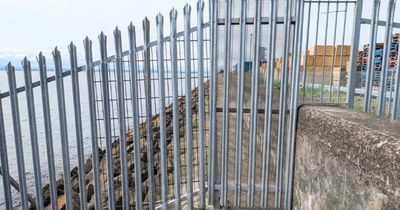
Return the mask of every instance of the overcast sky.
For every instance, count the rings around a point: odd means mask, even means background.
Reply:
[[[111,1],[105,0],[0,0],[0,68],[3,69],[5,64],[10,60],[14,65],[19,66],[21,59],[26,55],[31,59],[32,64],[39,51],[43,51],[48,57],[48,62],[51,62],[51,52],[55,46],[59,47],[65,58],[68,54],[67,46],[71,40],[77,45],[78,53],[82,54],[83,50],[83,46],[82,42],[86,35],[93,40],[93,50],[95,54],[95,59],[98,55],[98,41],[97,36],[103,30],[108,36],[108,43],[113,42],[112,32],[118,25],[123,35],[123,45],[127,44],[127,27],[131,20],[136,27],[138,34],[138,42],[141,44],[143,39],[141,35],[142,26],[141,22],[146,15],[151,21],[153,31],[155,31],[155,18],[159,11],[164,15],[166,23],[169,19],[169,12],[173,6],[178,9],[178,15],[182,16],[184,5],[188,2],[192,7],[192,12],[196,11],[196,0],[115,0]],[[170,24],[165,24],[166,29]]]

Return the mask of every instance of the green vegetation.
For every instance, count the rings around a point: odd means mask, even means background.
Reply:
[[[319,102],[321,98],[321,90],[320,88],[316,88],[312,89],[311,87],[304,88],[304,86],[300,85],[299,91],[299,95],[300,101],[303,97],[305,102],[306,101],[310,101]],[[323,102],[330,103],[338,103],[344,105],[346,104],[346,92],[341,92],[338,96],[337,92],[332,92],[330,101],[330,91],[326,90],[325,89],[322,93],[323,97]],[[359,112],[363,112],[364,104],[364,100],[365,100],[363,96],[355,96],[354,101],[354,110],[358,111]],[[371,109],[370,113],[376,115],[378,112],[378,102],[377,98],[372,98],[371,101]],[[385,117],[389,117],[389,103],[388,101],[384,103],[386,108],[385,111]]]

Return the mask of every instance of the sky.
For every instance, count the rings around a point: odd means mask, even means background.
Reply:
[[[165,35],[169,34],[169,12],[174,6],[178,10],[178,31],[182,31],[183,7],[188,2],[192,7],[192,13],[195,13],[197,0],[115,0],[111,1],[103,0],[0,0],[0,71],[10,61],[19,69],[21,61],[25,55],[31,60],[33,69],[38,66],[35,57],[41,50],[47,58],[48,66],[52,66],[51,52],[56,45],[61,51],[64,65],[68,64],[68,44],[72,41],[77,45],[78,65],[84,65],[84,53],[82,40],[87,36],[93,40],[94,61],[99,58],[98,41],[97,36],[102,30],[108,37],[109,55],[113,54],[113,31],[117,25],[122,32],[122,41],[124,50],[128,49],[127,34],[127,27],[131,21],[136,26],[138,46],[142,43],[142,20],[146,15],[150,19],[152,35],[151,40],[155,40],[155,18],[158,12],[164,15]],[[360,47],[369,41],[369,25],[363,25],[361,29]],[[371,18],[372,0],[364,0],[363,18]],[[350,44],[352,25],[352,20],[347,22],[345,44]],[[380,17],[381,21],[386,19],[387,4],[388,0],[382,0]],[[384,27],[379,27],[378,36],[378,42],[383,42]],[[321,7],[321,22],[324,21],[324,12],[327,8]],[[395,16],[395,22],[400,22],[400,9]],[[208,13],[208,0],[205,0],[205,18]],[[316,10],[313,6],[312,12],[312,19],[316,17]],[[279,16],[283,16],[285,9],[281,6]],[[349,6],[349,16],[352,17],[353,7]],[[323,42],[323,33],[319,33],[319,40]],[[310,31],[315,31],[315,24],[311,24]],[[192,14],[192,24],[195,25],[195,15]],[[314,40],[315,34],[311,33],[310,40]],[[328,25],[333,25],[332,15]],[[338,27],[338,34],[341,34],[342,27]],[[265,0],[265,5],[269,5],[269,0]],[[334,4],[329,11],[335,10]],[[332,34],[332,27],[327,31]],[[234,10],[234,15],[240,13]],[[394,32],[399,32],[398,28]],[[339,19],[339,25],[342,24]]]
[[[152,26],[151,30],[155,32],[155,18],[159,11],[164,17],[165,28],[168,28],[169,12],[174,6],[177,10],[180,18],[183,14],[183,7],[188,2],[192,7],[192,13],[196,11],[196,0],[115,0],[111,1],[103,0],[0,0],[0,69],[4,69],[4,67],[10,60],[16,67],[20,66],[20,61],[25,55],[31,60],[32,64],[36,63],[36,56],[41,50],[46,55],[48,63],[51,63],[51,52],[57,45],[64,57],[68,57],[68,50],[67,46],[72,40],[77,47],[78,57],[82,58],[83,52],[83,39],[87,36],[92,39],[93,45],[94,57],[98,59],[98,35],[102,30],[108,37],[108,43],[113,42],[113,31],[117,25],[122,32],[124,49],[127,49],[127,27],[131,21],[136,27],[138,43],[142,43],[143,38],[141,34],[143,17],[148,16]]]

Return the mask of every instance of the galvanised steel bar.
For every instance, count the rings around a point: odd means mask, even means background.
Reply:
[[[334,3],[342,3],[346,2],[351,3],[355,3],[358,1],[356,0],[352,1],[348,0],[344,1],[344,0],[333,1],[335,0],[324,0],[326,1],[322,0],[318,0],[318,2],[325,3],[329,3],[327,2]],[[314,0],[308,0],[303,2],[307,3],[313,3],[317,1]]]
[[[345,6],[345,11],[343,27],[342,39],[340,57],[340,64],[339,66],[341,70],[343,66],[343,59],[344,43],[345,39],[347,22],[348,11],[348,4],[346,1]],[[340,102],[341,82],[341,77],[340,75],[339,78],[337,94],[337,100],[338,104]],[[341,73],[339,74],[341,75]],[[347,67],[346,68],[347,70]]]
[[[161,191],[162,209],[167,209],[168,195],[168,177],[167,170],[167,143],[166,124],[165,101],[165,86],[164,53],[163,30],[164,19],[163,16],[159,13],[156,18],[157,32],[157,61],[158,75],[159,105],[160,127],[160,149],[161,161],[160,165],[161,169]]]
[[[307,80],[308,62],[308,56],[309,38],[310,31],[311,9],[311,3],[308,3],[308,9],[307,28],[306,32],[305,51],[305,55],[303,67],[303,76],[302,80],[303,88],[303,101],[305,101],[307,84],[306,86]],[[318,31],[318,26],[317,29]]]
[[[361,24],[371,24],[372,21],[370,20],[372,19],[362,18],[361,19]],[[394,22],[393,24],[393,28],[399,29],[400,27],[400,22]],[[384,21],[380,21],[382,20],[378,21],[378,26],[386,26],[386,22]]]
[[[200,208],[206,208],[205,197],[205,137],[205,102],[204,79],[204,29],[203,22],[204,4],[203,0],[199,0],[197,3],[197,66],[197,70],[199,75],[198,78],[198,93],[199,97],[198,101],[199,105],[198,116],[198,137],[199,157],[200,161],[199,162],[199,184]]]
[[[123,209],[130,209],[129,196],[128,173],[127,162],[127,154],[126,135],[126,131],[127,133],[125,118],[126,118],[125,113],[125,106],[124,73],[122,57],[122,47],[121,32],[117,26],[114,31],[115,51],[115,57],[117,78],[117,92],[118,100],[117,98],[118,108],[118,115],[119,133],[120,153],[120,157],[122,181],[122,205]]]
[[[150,54],[150,67],[151,75],[155,74],[155,65],[156,61],[155,54],[152,52],[156,51],[153,49],[157,47],[151,47],[149,48]],[[156,88],[155,83],[157,82],[152,82],[157,79],[150,80],[151,82],[150,82],[152,86],[151,91],[152,89],[151,93],[152,99],[155,99],[159,97],[156,93]],[[153,103],[154,106],[152,106],[152,112],[156,112],[158,104],[157,103]]]
[[[280,75],[281,81],[280,89],[279,108],[279,118],[277,146],[276,151],[277,151],[276,156],[276,167],[275,184],[276,188],[275,195],[275,200],[274,204],[276,208],[280,208],[281,204],[281,195],[282,191],[281,187],[282,183],[282,173],[283,151],[283,143],[285,135],[286,115],[286,98],[287,94],[288,78],[287,74],[289,71],[289,49],[291,29],[291,24],[290,22],[292,10],[292,0],[286,0],[285,27],[285,33],[284,31],[285,42],[283,46],[283,55],[282,53],[283,58],[281,76]]]
[[[174,8],[170,12],[170,34],[171,38],[170,43],[170,56],[171,60],[172,80],[172,94],[173,116],[173,139],[174,161],[173,159],[174,165],[174,189],[175,205],[175,209],[181,209],[181,196],[180,189],[181,187],[180,182],[181,178],[180,157],[181,157],[180,152],[180,142],[179,119],[179,113],[178,90],[178,63],[177,58],[178,60],[177,51],[177,12]]]
[[[139,117],[140,115],[138,103],[139,103],[138,92],[138,77],[137,60],[136,37],[135,27],[131,22],[128,28],[129,33],[130,65],[131,84],[131,88],[132,108],[133,124],[134,136],[134,153],[135,163],[134,167],[135,173],[135,193],[136,209],[141,210],[142,208],[142,193],[137,193],[142,191],[142,176],[141,169],[142,171],[141,163],[141,159],[140,136],[140,132],[136,132],[140,130],[139,125]]]
[[[387,111],[388,109],[387,115],[389,116],[391,115],[393,99],[394,89],[393,89],[394,87],[392,82],[391,83],[391,84],[389,88],[389,97],[388,106]],[[391,77],[391,81],[393,81],[394,81],[395,76],[394,72],[392,72]]]
[[[290,93],[290,111],[289,118],[288,139],[286,147],[287,148],[286,157],[286,180],[284,206],[285,209],[292,209],[292,195],[293,181],[294,167],[295,145],[296,136],[297,116],[297,111],[299,86],[301,63],[301,54],[302,48],[303,30],[304,4],[303,0],[298,0],[296,6],[297,10],[296,12],[296,16],[295,42],[296,46],[294,46],[294,62],[292,70],[291,84]]]
[[[370,33],[370,40],[369,45],[367,71],[365,87],[364,107],[363,110],[365,112],[370,112],[371,105],[372,91],[372,79],[375,65],[374,64],[375,59],[375,55],[377,36],[378,27],[377,23],[379,19],[380,1],[381,0],[374,0],[372,12],[372,21]]]
[[[82,129],[81,108],[79,84],[79,77],[77,69],[77,59],[76,46],[71,42],[69,46],[70,60],[71,73],[72,89],[73,95],[74,113],[75,119],[76,139],[77,143],[78,161],[78,175],[79,181],[80,207],[82,210],[87,209],[86,181],[85,173],[86,169],[85,168],[84,153],[83,138]]]
[[[231,26],[232,4],[232,0],[226,0],[225,35],[225,43],[224,66],[224,75],[223,104],[222,139],[222,146],[221,153],[222,151],[221,166],[221,184],[222,188],[221,191],[220,206],[227,206],[227,180],[228,164],[229,134],[229,105],[230,99],[229,95],[230,85],[230,76],[231,54]]]
[[[94,78],[93,56],[92,53],[92,42],[87,36],[84,41],[85,52],[86,70],[87,75],[88,95],[89,108],[91,133],[92,142],[93,172],[94,187],[95,205],[95,209],[101,209],[101,197],[100,190],[101,192],[99,169],[99,150],[97,128],[96,110]]]
[[[348,72],[347,93],[346,99],[348,108],[353,108],[354,106],[355,87],[356,77],[357,62],[358,56],[358,51],[360,38],[361,18],[362,16],[363,0],[357,0],[357,2],[355,6],[354,17],[353,29],[352,36],[352,43],[350,59],[351,65],[350,71]]]
[[[380,78],[380,84],[378,98],[378,115],[380,116],[384,116],[385,112],[386,93],[387,87],[388,70],[389,66],[390,52],[392,44],[392,40],[393,24],[395,13],[396,4],[396,0],[389,0],[386,23],[385,37],[383,53],[383,57],[381,73]],[[390,84],[392,87],[392,83],[393,79]]]
[[[231,18],[231,25],[239,25],[240,23],[240,17],[238,18],[233,18],[235,17]],[[270,20],[269,21],[269,17],[261,17],[261,25],[268,25]],[[246,20],[246,24],[249,25],[254,25],[254,17],[247,17]],[[225,24],[225,18],[218,18],[217,20],[217,24],[221,26],[224,26]],[[277,24],[284,24],[284,17],[277,17]],[[294,20],[291,20],[292,24],[294,24]],[[317,2],[316,0],[315,3]]]
[[[20,190],[20,189],[18,181],[16,180],[11,176],[9,176],[10,184],[18,193]],[[30,194],[28,192],[28,201],[33,205],[31,206],[36,206],[36,202],[34,197]],[[0,176],[3,176],[2,172],[0,170]]]
[[[334,32],[333,37],[334,35],[333,42],[333,49],[331,62],[330,75],[330,84],[329,99],[330,104],[332,101],[333,83],[333,73],[335,64],[336,54],[336,42],[337,30],[338,14],[339,10],[338,12],[339,3],[336,3],[335,14],[334,28]],[[339,74],[341,70],[339,68]],[[340,47],[343,48],[343,47],[344,46]]]
[[[115,205],[114,182],[113,166],[112,145],[112,140],[110,108],[109,83],[108,66],[106,58],[107,58],[107,37],[102,31],[98,38],[100,46],[101,66],[100,68],[101,72],[102,91],[103,99],[102,98],[103,106],[103,113],[105,136],[106,151],[107,167],[107,177],[113,177],[107,180],[108,188],[108,208],[111,210],[115,209]]]
[[[268,195],[269,191],[268,187],[269,183],[269,177],[270,155],[272,136],[272,104],[273,96],[274,74],[274,66],[276,42],[276,35],[277,25],[276,21],[277,15],[278,1],[272,0],[271,2],[270,11],[271,23],[269,27],[269,34],[268,57],[268,73],[265,79],[265,91],[266,95],[265,104],[265,111],[266,113],[264,117],[264,138],[262,154],[262,172],[261,176],[262,184],[262,188],[260,202],[261,207],[268,207]]]
[[[39,196],[43,194],[42,181],[42,177],[41,173],[39,151],[38,140],[37,129],[36,116],[34,102],[34,97],[32,85],[31,65],[26,56],[22,61],[22,65],[24,72],[25,83],[26,91],[26,97],[28,113],[30,128],[30,133],[32,153],[32,157],[34,169],[35,185],[36,195],[36,208],[40,210],[44,208],[43,205],[43,196]]]
[[[4,193],[3,195],[5,199],[5,205],[6,209],[13,209],[13,203],[11,191],[11,186],[8,159],[7,148],[7,144],[4,125],[4,117],[2,103],[2,99],[0,99],[0,156],[1,166],[2,180]]]
[[[148,185],[149,189],[148,191],[149,197],[149,209],[154,209],[155,205],[155,184],[154,171],[153,156],[154,152],[153,145],[153,134],[152,117],[151,86],[150,51],[149,40],[150,42],[150,23],[146,16],[142,23],[144,35],[144,53],[143,51],[144,59],[144,80],[145,86],[144,84],[145,93],[146,101],[145,99],[146,109],[146,125],[147,135],[146,133],[147,139],[147,160],[148,164],[147,165],[149,177],[149,181]]]
[[[314,89],[315,85],[316,67],[316,63],[317,53],[314,53],[313,62],[313,73],[312,77],[311,94],[311,102],[315,101],[314,100]],[[319,34],[320,16],[320,10],[321,4],[322,3],[318,2],[317,14],[316,31],[315,40],[315,44],[314,48],[316,48],[318,44]],[[316,52],[316,49],[315,50]]]
[[[184,16],[184,56],[185,86],[185,121],[186,153],[186,192],[188,196],[188,204],[187,209],[193,209],[193,180],[192,167],[193,161],[192,163],[193,156],[192,152],[193,146],[193,136],[192,131],[193,133],[192,118],[192,109],[191,86],[191,53],[190,55],[191,50],[190,41],[191,43],[190,32],[190,22],[191,8],[189,4],[186,4],[183,10]]]
[[[58,108],[60,129],[60,133],[62,148],[63,165],[64,193],[66,200],[66,209],[73,209],[72,193],[71,180],[71,176],[69,176],[70,172],[71,172],[70,167],[70,157],[69,150],[68,135],[66,114],[65,99],[64,90],[64,86],[62,74],[63,73],[62,66],[61,54],[57,47],[53,50],[53,56],[55,68],[56,84],[57,94]]]
[[[254,37],[253,48],[252,68],[251,105],[250,131],[249,140],[249,157],[248,180],[248,184],[250,188],[247,192],[247,206],[252,207],[254,206],[254,193],[256,162],[256,153],[257,131],[257,115],[259,90],[259,79],[260,65],[259,58],[261,34],[261,26],[260,22],[261,16],[261,0],[256,0],[255,11],[255,18]]]
[[[390,115],[392,120],[398,120],[399,116],[400,102],[400,66],[398,63],[397,66],[395,79],[394,96],[392,110],[391,115]],[[399,62],[400,58],[400,54],[399,53],[397,59]]]
[[[50,190],[51,208],[57,210],[58,208],[57,199],[56,176],[54,158],[54,152],[52,130],[52,126],[50,110],[49,97],[48,84],[47,77],[46,60],[41,51],[37,58],[37,60],[39,65],[40,83],[42,99],[43,113],[43,118],[45,130],[46,146],[49,174],[49,186]]]
[[[8,92],[4,92],[0,94],[0,98],[4,98],[9,97],[10,93]],[[23,87],[19,87],[16,89],[17,93],[20,93],[25,91],[25,86],[21,86]],[[82,66],[78,66],[78,72],[80,72],[86,70],[86,66],[84,65],[80,65]],[[115,60],[115,55],[111,55],[106,58],[106,61],[111,61]],[[32,87],[35,88],[40,86],[40,81],[35,81],[37,82],[33,82]],[[63,77],[65,77],[70,76],[71,72],[67,70],[63,72]],[[96,60],[98,61],[93,61],[93,66],[96,66],[101,65],[101,60]],[[48,82],[56,81],[55,80],[55,76],[51,76],[47,78]],[[156,41],[149,42],[149,46],[152,47],[156,46]],[[129,51],[127,50],[122,52],[123,57],[124,56],[128,56],[129,55]],[[177,37],[182,37],[183,35],[183,31],[179,31],[181,32],[177,32]],[[137,51],[143,51],[143,45],[139,46],[137,46]],[[206,22],[205,24],[204,22],[204,27],[206,28],[210,26],[210,22]],[[189,32],[194,32],[196,31],[196,27],[192,27]],[[171,37],[167,36],[165,38],[164,36],[164,41],[169,41]]]
[[[236,132],[235,141],[236,139],[235,148],[235,175],[234,180],[236,187],[234,193],[234,206],[241,206],[241,163],[242,149],[243,127],[243,102],[244,98],[243,94],[244,90],[244,68],[245,56],[246,30],[246,23],[245,23],[247,12],[247,0],[241,0],[241,14],[240,18],[241,22],[240,29],[240,53],[239,62],[239,66],[237,90],[237,106],[238,110],[236,122]]]
[[[22,140],[21,131],[20,119],[19,110],[18,96],[16,92],[16,87],[15,68],[9,62],[6,69],[8,75],[8,79],[10,94],[10,98],[12,114],[12,118],[14,134],[15,145],[17,161],[18,175],[19,183],[21,198],[21,205],[22,209],[28,209],[28,195],[26,181],[25,169],[24,156]]]
[[[218,0],[210,0],[211,9],[212,13],[209,15],[211,16],[210,23],[211,21],[210,27],[211,63],[210,61],[211,69],[211,79],[210,77],[211,84],[209,102],[210,100],[210,136],[209,151],[208,186],[208,204],[212,205],[216,204],[219,197],[215,191],[215,183],[217,180],[217,173],[218,169],[216,169],[218,157],[217,152],[217,130],[216,117],[217,95],[218,74],[217,65],[218,61],[217,50],[217,44],[218,40],[217,35],[217,28],[218,4]]]
[[[320,90],[320,103],[323,103],[324,99],[324,87],[325,79],[326,61],[327,47],[328,31],[330,8],[330,4],[328,1],[327,6],[326,18],[325,27],[325,34],[324,45],[323,62],[321,79]],[[315,52],[316,54],[318,53],[316,52]],[[317,52],[317,49],[316,50]]]
[[[392,113],[393,100],[394,96],[393,97],[394,91],[394,87],[393,82],[389,83],[391,84],[389,88],[389,97],[388,106],[387,110],[388,110],[387,114],[389,117]],[[391,81],[394,81],[395,76],[396,76],[395,72],[392,71],[392,75],[390,76]]]

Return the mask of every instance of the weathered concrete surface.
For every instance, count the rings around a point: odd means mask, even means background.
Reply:
[[[294,183],[294,209],[349,209],[353,210],[360,209],[400,209],[400,123],[390,122],[379,118],[338,107],[308,106],[300,107],[296,147],[296,153]]]

